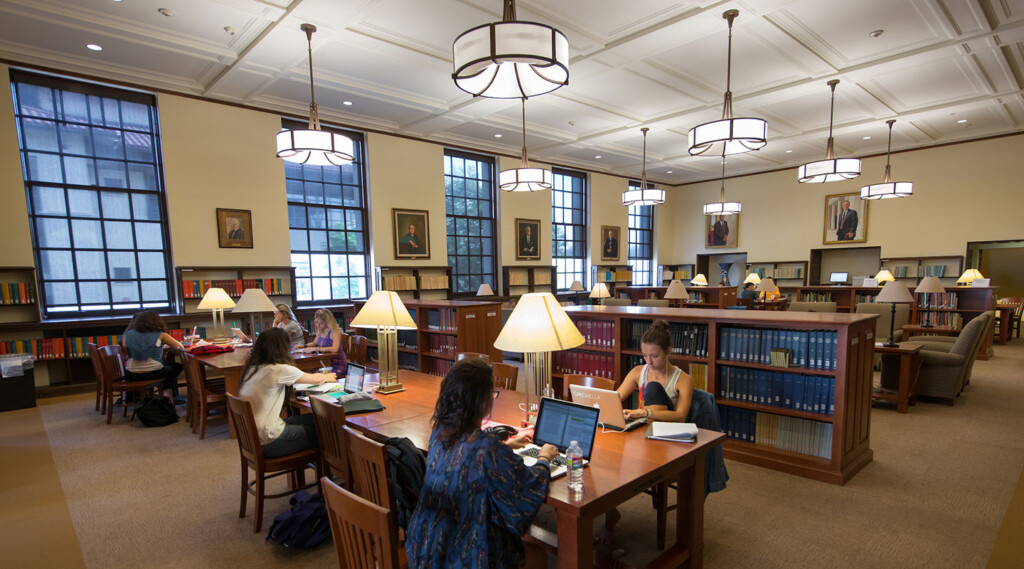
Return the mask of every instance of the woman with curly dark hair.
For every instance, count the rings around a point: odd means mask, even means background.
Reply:
[[[132,381],[161,379],[164,396],[172,400],[177,394],[177,379],[184,367],[178,362],[164,363],[163,352],[165,346],[177,349],[183,346],[168,333],[168,328],[158,313],[152,310],[146,310],[135,314],[124,333],[122,342],[129,358],[125,367]]]
[[[491,412],[495,392],[492,370],[481,358],[457,361],[442,382],[433,418],[425,480],[416,509],[409,522],[406,545],[410,567],[423,569],[460,568],[509,568],[522,566],[528,557],[522,539],[547,496],[550,478],[549,463],[559,452],[553,445],[543,445],[537,464],[529,467],[510,449],[523,445],[525,436],[504,442],[496,435],[481,431],[481,423]],[[529,557],[547,563],[538,547]]]

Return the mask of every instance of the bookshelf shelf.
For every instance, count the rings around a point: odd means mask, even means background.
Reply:
[[[881,266],[891,272],[895,278],[906,281],[911,288],[915,286],[926,276],[938,276],[944,285],[955,286],[957,278],[963,273],[963,256],[950,255],[951,256],[901,257],[881,258]]]
[[[938,298],[936,294],[925,295],[918,293],[912,293],[916,301],[911,305],[910,324],[923,324],[926,320],[926,315],[930,314],[930,323],[938,325],[951,325],[958,329],[981,313],[995,309],[999,287],[968,287],[946,286],[944,298]],[[989,359],[993,354],[993,341],[994,329],[990,329],[983,336],[982,344],[979,349],[978,359]],[[937,308],[945,305],[948,308]]]
[[[837,302],[836,311],[840,313],[854,313],[858,302],[873,302],[873,298],[881,291],[881,287],[822,286],[799,287],[796,292],[796,301]]]
[[[661,285],[667,287],[671,280],[677,279],[683,281],[686,285],[693,278],[695,265],[693,264],[678,264],[676,265],[662,265],[659,271],[661,275]]]
[[[807,282],[808,261],[767,261],[765,262],[753,262],[747,264],[747,274],[754,273],[763,278],[771,277],[780,289],[791,289],[806,286]]]
[[[762,412],[774,414],[814,420],[824,422],[832,423],[834,418],[832,415],[797,410],[748,402],[725,398],[718,398],[717,405],[741,408]]]
[[[376,268],[376,285],[379,290],[390,290],[398,292],[403,298],[420,299],[449,300],[453,299],[452,267],[446,266],[380,266]]]
[[[737,304],[737,288],[733,286],[702,286],[698,287],[688,287],[688,291],[690,295],[690,299],[683,304],[689,306],[707,308],[716,308],[723,309]]]
[[[504,265],[502,269],[502,295],[507,297],[512,296],[518,296],[525,293],[544,292],[556,293],[556,268],[552,265]]]
[[[789,367],[781,367],[734,360],[722,359],[717,360],[722,365],[769,371],[781,373],[789,373],[805,375],[826,376],[835,376],[837,371],[833,370],[810,368],[793,366]]]
[[[221,267],[209,266],[185,266],[176,268],[181,313],[185,315],[197,315],[210,316],[207,311],[197,309],[206,291],[212,287],[223,288],[232,298],[239,298],[248,288],[260,288],[275,302],[285,302],[294,308],[296,296],[295,268],[287,266]]]

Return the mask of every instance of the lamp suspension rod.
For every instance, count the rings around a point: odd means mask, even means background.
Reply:
[[[728,21],[728,37],[727,60],[727,83],[723,108],[723,119],[728,119],[733,117],[732,105],[731,82],[731,48],[733,21],[739,14],[739,10],[728,10],[722,15]]]
[[[891,183],[891,169],[890,165],[891,153],[891,147],[892,129],[893,125],[896,121],[893,119],[889,119],[891,120],[886,121],[888,125],[889,129],[888,139],[887,154],[887,161],[883,183]]]
[[[526,97],[521,98],[522,110],[522,168],[528,168],[527,145],[526,141],[525,114],[525,107]]]
[[[315,102],[315,96],[313,72],[311,41],[312,35],[316,31],[316,27],[312,24],[304,23],[299,27],[305,32],[307,37],[308,58],[311,98],[309,128],[312,130],[321,130],[317,106]]]
[[[726,166],[726,162],[724,150],[723,149],[722,162],[722,172],[720,194],[720,202],[723,203],[725,202],[725,185],[724,185]]]
[[[834,104],[836,84],[840,83],[838,79],[833,79],[827,83],[831,89],[830,121],[829,126],[829,135],[827,143],[827,147],[826,160],[835,160],[833,131],[834,115]]]
[[[504,0],[503,15],[502,22],[512,22],[516,21],[516,15],[515,0]]]
[[[648,127],[642,127],[641,130],[643,134],[643,162],[642,169],[641,186],[641,190],[646,190],[647,183],[646,176],[646,140],[649,129]]]

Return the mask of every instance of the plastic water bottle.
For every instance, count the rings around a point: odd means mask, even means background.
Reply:
[[[583,454],[577,440],[572,440],[570,445],[566,451],[566,457],[568,473],[568,488],[578,494],[583,492]]]

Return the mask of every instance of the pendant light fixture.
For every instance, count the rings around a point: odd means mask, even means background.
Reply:
[[[732,106],[731,77],[731,49],[733,21],[739,14],[739,10],[729,10],[723,13],[723,18],[727,20],[729,28],[727,66],[727,83],[721,120],[698,125],[689,131],[689,155],[728,155],[757,150],[766,145],[766,120],[747,117],[734,118]]]
[[[891,164],[890,166],[892,129],[895,120],[890,119],[887,122],[889,129],[889,133],[887,153],[887,163],[885,169],[883,183],[868,185],[861,188],[861,198],[870,200],[885,199],[908,197],[913,194],[913,182],[893,182],[891,178]]]
[[[454,81],[459,88],[475,96],[491,98],[526,98],[551,92],[568,83],[569,44],[566,36],[553,27],[538,23],[516,21],[515,0],[503,0],[504,5],[502,21],[475,27],[461,34],[453,43]]]
[[[622,194],[622,202],[624,206],[635,206],[658,205],[663,204],[666,198],[666,194],[664,190],[648,187],[646,176],[646,139],[649,128],[644,126],[641,130],[643,134],[643,162],[641,180],[639,188],[630,187]]]
[[[522,98],[522,127],[523,141],[521,167],[499,172],[499,187],[502,191],[517,192],[529,192],[551,190],[553,183],[553,176],[551,171],[546,169],[529,167],[526,140],[525,98]]]
[[[720,200],[717,202],[708,203],[703,206],[703,212],[705,216],[710,215],[728,215],[740,213],[742,207],[740,202],[727,202],[725,199],[725,165],[726,163],[725,156],[722,156],[722,173],[720,195]]]
[[[825,183],[855,178],[861,174],[861,159],[851,158],[836,159],[834,151],[833,125],[834,121],[834,110],[835,88],[840,81],[836,78],[827,82],[831,89],[831,99],[829,133],[825,160],[808,163],[801,166],[798,170],[798,182],[803,183]]]
[[[277,156],[287,161],[314,166],[339,166],[351,163],[354,159],[354,144],[352,140],[342,135],[321,130],[314,91],[311,38],[316,29],[313,24],[303,23],[300,27],[307,37],[309,60],[311,100],[308,130],[283,130],[276,135]]]

